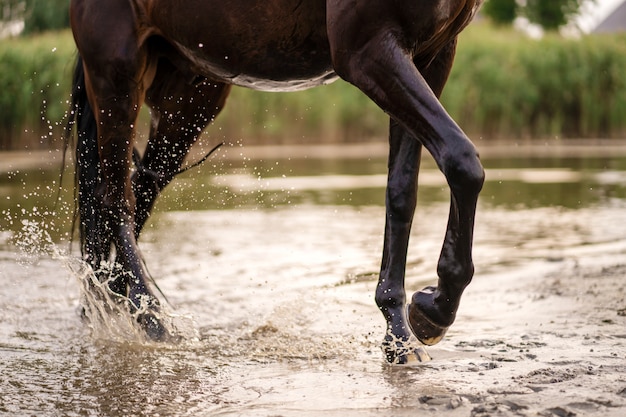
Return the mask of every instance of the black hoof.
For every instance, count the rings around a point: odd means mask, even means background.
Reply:
[[[430,306],[431,313],[436,309],[434,302],[434,287],[428,287],[423,290],[413,294],[412,301],[407,307],[407,316],[410,329],[419,341],[424,344],[429,346],[437,344],[442,340],[451,324],[445,325],[436,323],[427,312]]]

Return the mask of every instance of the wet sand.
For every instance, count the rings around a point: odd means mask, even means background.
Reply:
[[[364,276],[348,284],[336,287],[324,305],[335,302],[350,311],[340,318],[331,313],[335,332],[346,328],[356,351],[345,351],[345,345],[313,348],[309,353],[324,358],[287,375],[278,371],[275,384],[282,387],[275,395],[262,391],[240,411],[230,410],[226,415],[244,415],[260,410],[271,416],[272,405],[281,411],[275,415],[373,415],[495,416],[621,416],[626,414],[626,268],[623,262],[626,244],[617,232],[603,232],[609,218],[619,224],[626,219],[619,209],[584,213],[579,216],[559,211],[531,210],[515,214],[490,212],[477,231],[477,277],[467,291],[457,321],[442,344],[428,349],[434,361],[410,368],[382,364],[376,347],[381,323],[369,305],[344,300],[370,298],[374,283]],[[432,261],[413,257],[407,287],[416,289],[426,284]],[[264,327],[283,316],[275,312],[255,330],[266,341],[282,333],[272,327],[269,331]],[[439,225],[427,223],[439,211],[432,207],[416,227],[429,237]],[[244,378],[236,382],[247,393],[267,381]],[[324,314],[312,312],[304,327],[316,325],[308,321],[328,321]],[[548,231],[566,227],[579,232],[562,233],[555,241]],[[283,334],[288,339],[295,339],[297,328]],[[278,362],[269,367],[269,371],[289,356],[283,352]],[[508,238],[519,240],[517,245],[509,245]],[[597,215],[596,221],[584,221],[590,215]],[[518,229],[518,236],[509,235],[511,229]],[[524,234],[537,237],[524,242]],[[545,230],[547,220],[555,229]],[[287,395],[293,389],[300,397]],[[319,343],[315,336],[310,343]]]
[[[64,266],[67,261],[23,254],[18,257],[2,242],[2,297],[0,387],[0,412],[9,415],[93,415],[332,416],[426,415],[431,416],[622,416],[626,411],[626,263],[626,242],[612,226],[626,221],[624,207],[586,212],[537,209],[518,212],[487,211],[477,229],[476,278],[466,292],[458,318],[442,343],[429,349],[433,361],[412,367],[386,365],[379,348],[385,325],[373,302],[380,239],[380,208],[297,207],[274,211],[174,212],[158,215],[159,228],[150,230],[143,245],[149,266],[178,314],[193,318],[198,340],[169,347],[122,339],[82,321],[76,310],[81,298],[78,280]],[[409,262],[408,289],[415,290],[432,283],[434,261],[445,205],[426,207],[416,225],[423,239],[414,239]],[[569,226],[556,241],[544,228],[547,219],[557,229]]]
[[[457,322],[449,338],[441,347],[442,351],[430,349],[436,363],[434,367],[441,376],[439,381],[449,392],[419,399],[431,410],[452,416],[621,416],[626,414],[626,289],[626,266],[622,262],[626,245],[619,243],[562,252],[562,259],[548,259],[510,270],[477,278],[468,291]]]

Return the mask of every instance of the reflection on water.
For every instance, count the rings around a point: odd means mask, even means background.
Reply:
[[[268,208],[292,204],[339,205],[359,206],[384,204],[384,189],[386,177],[386,157],[363,159],[269,159],[257,161],[245,160],[238,163],[228,160],[186,175],[168,190],[167,196],[158,203],[161,210],[213,209],[249,207]],[[625,180],[626,158],[571,158],[535,158],[487,159],[483,161],[488,177],[481,196],[481,204],[491,207],[531,207],[554,206],[578,208],[601,203],[612,198],[625,198]],[[448,193],[444,179],[428,157],[420,174],[420,204],[426,204],[447,201]]]
[[[384,204],[384,189],[386,178],[386,156],[377,155],[367,158],[310,158],[302,156],[298,158],[254,159],[245,156],[224,158],[217,155],[202,166],[180,176],[157,203],[157,211],[250,208],[269,208],[300,204],[356,206],[380,206]],[[487,177],[480,201],[482,206],[514,208],[554,206],[570,208],[578,208],[601,204],[614,198],[621,199],[626,198],[626,157],[597,155],[592,157],[548,157],[483,159]],[[10,210],[13,216],[25,216],[38,209],[39,215],[56,224],[53,229],[67,230],[67,223],[61,223],[71,216],[73,208],[70,203],[72,195],[70,174],[66,172],[64,186],[59,197],[64,204],[55,207],[54,200],[58,193],[59,168],[49,163],[45,169],[18,169],[0,173],[0,212]],[[430,157],[426,156],[420,176],[420,204],[447,202],[448,193],[443,176],[439,173]],[[4,229],[16,229],[4,217],[1,223]]]
[[[431,408],[423,399],[451,393],[465,382],[441,384],[441,375],[455,374],[439,362],[412,369],[385,366],[378,347],[384,330],[383,320],[373,303],[373,293],[381,253],[384,212],[385,158],[216,159],[180,177],[165,193],[140,242],[150,270],[178,313],[192,315],[200,337],[175,345],[151,345],[135,340],[109,340],[82,319],[77,309],[81,296],[77,279],[65,266],[76,257],[65,258],[72,210],[70,189],[62,191],[62,202],[53,213],[58,172],[31,170],[0,174],[2,224],[0,238],[0,413],[11,415],[273,415],[314,416],[323,413],[336,416],[429,413]],[[597,157],[593,158],[486,159],[487,176],[477,220],[475,258],[479,275],[483,276],[538,261],[552,264],[573,251],[624,251],[625,232],[614,226],[626,223],[626,158]],[[407,286],[413,289],[432,283],[448,209],[448,189],[429,159],[421,176],[420,197],[407,266]],[[471,335],[471,330],[453,327],[448,345],[431,351],[432,356],[464,363],[469,357],[453,343]],[[46,233],[51,233],[57,257],[50,256]]]

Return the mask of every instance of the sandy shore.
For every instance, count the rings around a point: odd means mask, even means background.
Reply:
[[[448,341],[429,350],[435,361],[426,367],[436,369],[440,374],[441,393],[426,394],[419,399],[420,404],[439,416],[626,416],[626,284],[625,241],[620,243],[582,246],[569,250],[560,258],[533,261],[524,267],[478,277],[467,291],[457,322],[450,331]]]

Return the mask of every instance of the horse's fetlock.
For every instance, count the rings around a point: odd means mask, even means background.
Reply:
[[[451,287],[462,290],[470,284],[474,274],[474,268],[472,264],[468,265],[463,265],[459,263],[454,263],[447,261],[439,261],[437,268],[437,273],[440,279],[447,287]]]
[[[376,290],[375,295],[375,301],[378,307],[382,310],[387,310],[396,307],[400,307],[404,305],[406,300],[406,296],[403,287],[393,288],[379,285]]]

